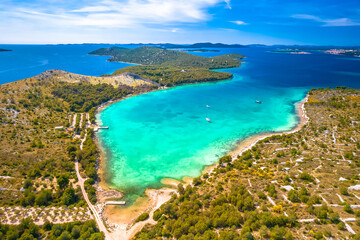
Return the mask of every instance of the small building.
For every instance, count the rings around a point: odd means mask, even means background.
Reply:
[[[64,127],[62,126],[57,126],[56,125],[55,130],[63,130]]]

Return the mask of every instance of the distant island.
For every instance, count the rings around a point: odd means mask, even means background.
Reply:
[[[220,52],[219,50],[209,49],[187,49],[182,51],[191,52]]]
[[[146,79],[148,79],[164,86],[172,86],[180,84],[223,80],[232,78],[232,73],[227,73],[214,71],[210,71],[210,69],[217,69],[237,67],[241,65],[240,59],[244,58],[244,56],[237,54],[228,54],[211,57],[202,57],[179,51],[170,50],[159,48],[145,46],[133,49],[130,49],[118,47],[102,48],[89,53],[89,54],[93,55],[108,56],[112,57],[107,61],[129,62],[130,63],[140,64],[142,65],[131,66],[117,70],[113,75],[122,74],[128,72],[134,73]]]
[[[325,50],[325,53],[336,55],[342,55],[351,56],[360,57],[360,49],[348,49],[338,48],[340,49],[335,49]]]
[[[298,46],[289,48],[289,46],[285,47],[286,46],[278,46],[278,49],[270,52],[277,53],[282,53],[303,54],[312,54],[308,51],[321,52],[323,52],[328,54],[349,56],[360,57],[360,47],[344,47],[324,46],[319,47],[313,46]]]
[[[285,49],[287,50],[275,50],[270,52],[275,53],[281,53],[296,54],[312,54],[309,52],[297,50]]]
[[[0,52],[12,51],[13,50],[5,49],[0,49]]]
[[[189,45],[177,45],[175,44],[170,47],[171,48],[242,48],[246,47],[246,46],[238,44],[232,44],[214,43],[207,42],[205,43],[196,43]],[[169,46],[168,47],[169,49]]]
[[[136,49],[116,48],[98,49],[90,54],[110,56],[113,61],[126,61],[141,64],[118,70],[109,76],[96,77],[70,73],[60,70],[48,70],[34,77],[0,85],[1,98],[0,105],[0,141],[3,146],[0,150],[1,175],[0,208],[0,239],[73,239],[112,239],[110,236],[116,236],[120,239],[127,239],[140,230],[133,239],[192,239],[206,237],[213,239],[252,239],[256,237],[276,239],[331,238],[340,239],[360,236],[359,185],[360,148],[359,117],[360,91],[343,87],[310,90],[305,101],[297,105],[301,124],[291,132],[266,134],[249,139],[228,155],[220,157],[218,163],[187,184],[179,184],[176,189],[157,190],[158,195],[150,196],[148,202],[158,203],[140,212],[124,228],[106,219],[103,211],[97,211],[97,206],[119,205],[122,194],[115,190],[103,189],[99,184],[101,173],[99,166],[100,151],[96,143],[94,132],[107,128],[96,124],[95,117],[98,108],[119,99],[180,84],[213,81],[231,78],[233,74],[209,70],[241,65],[242,54],[228,54],[210,58],[158,48],[142,47]]]

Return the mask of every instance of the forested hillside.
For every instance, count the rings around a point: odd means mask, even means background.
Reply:
[[[118,47],[102,48],[89,53],[93,55],[111,56],[110,61],[116,61],[134,63],[144,65],[159,65],[171,67],[203,68],[212,69],[228,68],[235,67],[239,67],[241,64],[241,62],[237,60],[245,57],[239,54],[230,54],[222,55],[214,57],[202,57],[179,51],[170,50],[145,46],[133,49],[120,48]]]
[[[211,71],[207,69],[181,68],[175,67],[155,66],[151,66],[137,65],[120,69],[114,72],[113,75],[123,74],[124,73],[129,72],[137,74],[142,77],[158,83],[163,86],[173,86],[181,84],[190,83],[210,82],[215,81],[223,80],[232,78],[233,75],[230,73]]]

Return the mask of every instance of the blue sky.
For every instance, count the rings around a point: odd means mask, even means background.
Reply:
[[[170,42],[174,43],[215,42],[250,44],[254,43],[271,44],[303,44],[326,45],[360,45],[360,0],[354,0],[282,0],[137,0],[0,0],[0,43],[33,43],[37,44],[48,43],[83,43],[87,42],[96,43],[151,43]]]

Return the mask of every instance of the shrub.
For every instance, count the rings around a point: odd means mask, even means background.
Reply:
[[[137,222],[143,221],[149,218],[149,213],[147,212],[143,213],[134,221]]]

